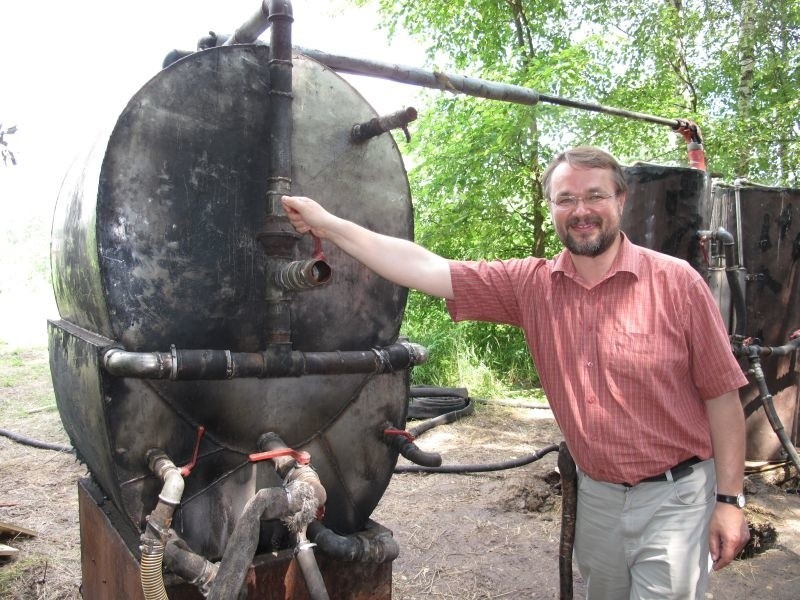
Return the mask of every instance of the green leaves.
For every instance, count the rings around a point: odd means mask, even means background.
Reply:
[[[550,95],[661,116],[694,120],[703,131],[709,169],[730,181],[741,176],[762,184],[797,186],[800,181],[800,5],[796,0],[671,0],[637,3],[620,0],[378,0],[390,32],[400,26],[426,46],[431,65],[440,70],[525,86]],[[594,144],[608,149],[624,163],[643,161],[686,166],[685,141],[665,126],[546,104],[528,107],[444,94],[435,96],[415,126],[415,138],[410,147],[414,166],[410,174],[416,208],[418,241],[445,256],[469,259],[551,254],[557,251],[538,177],[554,153],[576,144]],[[525,345],[498,348],[487,341],[500,335],[488,326],[470,326],[458,336],[459,343],[469,343],[485,364],[494,360],[481,354],[491,348],[507,361]],[[408,319],[441,319],[426,323],[426,331],[438,331],[446,322],[440,303],[432,305],[412,299]]]

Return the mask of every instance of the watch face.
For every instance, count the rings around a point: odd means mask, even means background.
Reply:
[[[736,497],[737,502],[737,506],[740,508],[744,508],[746,504],[746,501],[744,495],[740,493]]]

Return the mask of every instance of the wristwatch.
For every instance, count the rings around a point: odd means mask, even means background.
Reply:
[[[733,505],[741,509],[745,507],[746,503],[745,497],[743,493],[740,493],[736,495],[727,495],[717,493],[716,498],[717,502],[721,502]]]

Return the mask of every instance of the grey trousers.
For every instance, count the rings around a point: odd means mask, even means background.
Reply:
[[[703,599],[708,583],[710,561],[708,544],[709,523],[715,504],[715,478],[714,463],[713,459],[696,464],[691,474],[676,481],[644,482],[632,487],[595,481],[578,470],[578,501],[575,546],[575,556],[581,575],[587,583],[587,600],[678,600]]]

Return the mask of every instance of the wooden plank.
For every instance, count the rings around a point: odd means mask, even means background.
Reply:
[[[35,537],[38,535],[35,531],[13,524],[0,521],[0,533],[9,533],[14,535],[18,535],[20,534]]]
[[[0,556],[11,556],[15,555],[18,551],[18,550],[12,547],[2,544],[0,544]]]

